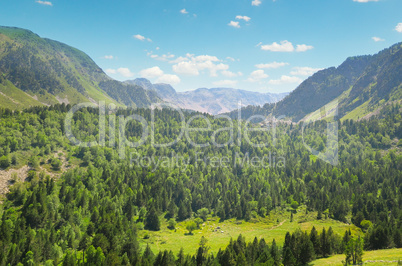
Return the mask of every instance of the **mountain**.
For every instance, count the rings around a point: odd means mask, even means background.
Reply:
[[[129,80],[125,81],[125,83],[139,86],[147,90],[152,90],[156,92],[163,99],[171,99],[176,98],[177,94],[174,88],[169,84],[160,83],[156,84],[152,84],[148,79],[142,78],[138,78],[134,80]]]
[[[36,105],[47,105],[64,102],[73,104],[81,102],[92,102],[96,103],[102,100],[108,103],[114,103],[120,106],[135,106],[140,107],[149,106],[152,102],[160,100],[156,93],[144,89],[138,86],[130,85],[113,80],[105,74],[101,68],[85,53],[75,48],[59,42],[41,37],[28,30],[17,28],[0,26],[0,102],[2,106],[14,109],[19,109]]]
[[[230,111],[238,109],[240,101],[241,106],[255,105],[259,106],[268,103],[273,103],[278,101],[288,94],[286,93],[278,94],[253,92],[228,88],[213,88],[209,89],[203,88],[182,93],[179,94],[179,101],[183,104],[183,108],[193,109],[214,114],[224,113]]]
[[[365,115],[370,115],[370,113],[375,112],[378,108],[382,108],[385,104],[402,100],[402,43],[398,43],[389,48],[382,51],[374,56],[370,63],[366,68],[364,72],[350,90],[348,96],[340,100],[340,115],[352,118],[361,118]]]
[[[200,88],[194,91],[178,92],[169,84],[152,84],[149,80],[142,78],[138,78],[138,79],[125,81],[128,84],[134,84],[142,87],[145,89],[155,91],[164,101],[169,102],[181,108],[195,110],[201,112],[206,112],[214,115],[232,111],[237,109],[239,101],[241,101],[241,106],[256,105],[261,106],[267,103],[273,103],[279,101],[288,94],[286,93],[277,94],[271,93],[261,93],[235,89],[231,88],[213,88],[209,89],[205,88]]]
[[[273,115],[276,117],[283,115],[287,118],[295,122],[310,118],[322,118],[334,114],[335,106],[338,105],[338,117],[345,119],[360,119],[368,116],[386,104],[395,101],[400,101],[402,98],[402,43],[398,43],[374,55],[359,56],[347,58],[340,66],[328,68],[320,71],[307,79],[285,98],[276,104],[267,104],[262,107],[257,107],[251,106],[244,108],[242,114],[246,117],[254,114]],[[321,108],[326,105],[331,109],[324,112]],[[235,112],[229,114],[233,117],[236,116]]]

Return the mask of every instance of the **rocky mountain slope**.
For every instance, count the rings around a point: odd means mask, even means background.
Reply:
[[[62,43],[41,37],[28,30],[9,27],[0,27],[0,102],[3,107],[18,109],[36,105],[47,105],[64,102],[73,104],[81,102],[97,102],[101,100],[114,103],[121,106],[132,106],[143,107],[148,106],[153,102],[160,100],[153,91],[145,90],[138,86],[130,85],[113,80],[107,76],[99,66],[85,53],[77,49]]]
[[[184,109],[196,110],[196,111],[209,113],[214,115],[235,110],[239,107],[239,101],[242,107],[250,105],[261,106],[267,103],[272,103],[277,102],[287,95],[287,93],[278,94],[270,93],[261,93],[235,89],[231,88],[213,88],[209,89],[205,88],[200,88],[196,90],[183,92],[176,92],[172,86],[168,84],[152,84],[149,80],[142,78],[138,78],[138,79],[125,81],[126,83],[140,86],[148,90],[156,91],[163,100]]]

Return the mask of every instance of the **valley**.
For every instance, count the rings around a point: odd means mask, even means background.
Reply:
[[[61,42],[42,37],[30,30],[17,27],[0,26],[0,265],[152,265],[157,266],[256,265],[401,265],[402,255],[402,45],[400,41],[385,48],[386,40],[373,36],[372,42],[385,44],[373,54],[349,56],[337,66],[323,68],[312,63],[316,60],[323,62],[322,51],[311,45],[284,40],[267,44],[246,37],[246,30],[279,34],[271,28],[256,29],[255,18],[259,13],[253,13],[253,18],[238,14],[228,23],[224,23],[228,45],[215,51],[221,56],[206,55],[205,38],[196,42],[190,37],[194,31],[186,29],[186,38],[180,42],[175,39],[185,27],[197,24],[212,12],[193,14],[183,7],[175,13],[188,21],[153,36],[136,34],[118,44],[114,41],[124,32],[118,19],[103,27],[96,25],[109,19],[69,22],[95,31],[83,39],[74,32],[64,34],[61,23],[52,35],[84,47],[91,43],[87,53]],[[130,13],[131,29],[165,24],[173,16],[169,5],[159,16],[141,16],[136,7],[123,9]],[[37,9],[45,7],[51,12],[57,12],[59,3],[46,1],[31,1]],[[254,1],[248,4],[249,11],[261,5],[276,5],[288,8],[283,1]],[[143,12],[163,5],[151,3],[136,3]],[[385,1],[349,1],[353,4],[390,4]],[[106,6],[99,1],[96,13],[87,16],[96,16]],[[367,54],[365,46],[347,50]],[[402,33],[401,22],[392,33]],[[234,36],[226,32],[228,27],[237,32]],[[210,21],[214,28],[211,32],[223,30]],[[335,51],[327,49],[328,59]],[[229,4],[244,7],[244,3]],[[195,47],[193,54],[186,50]]]

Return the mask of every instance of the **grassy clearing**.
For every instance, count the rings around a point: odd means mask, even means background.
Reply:
[[[381,265],[398,265],[397,261],[400,260],[402,261],[402,249],[391,249],[387,250],[365,251],[363,255],[363,259],[364,265],[374,266]],[[336,255],[331,257],[323,259],[319,259],[312,262],[312,265],[342,265],[342,260],[345,260],[345,255]]]
[[[370,99],[354,109],[341,118],[341,121],[343,121],[347,119],[351,119],[356,120],[362,118],[369,113],[370,113],[369,106],[371,99]],[[372,111],[374,111],[373,109]]]
[[[305,121],[315,121],[323,119],[327,119],[330,118],[335,115],[335,112],[337,107],[340,102],[349,96],[351,89],[350,87],[349,89],[333,100],[325,105],[325,110],[324,114],[321,110],[321,108],[307,115],[302,119]]]
[[[43,104],[40,102],[30,97],[21,90],[15,87],[11,82],[5,80],[4,84],[0,84],[0,103],[2,107],[20,110],[26,107],[33,106],[39,106]]]
[[[274,238],[279,245],[283,244],[286,232],[292,232],[299,228],[303,230],[310,230],[314,225],[320,232],[324,226],[327,230],[331,226],[335,233],[342,235],[346,229],[351,229],[354,234],[361,232],[357,227],[329,219],[323,220],[316,220],[317,214],[315,211],[305,215],[305,207],[300,207],[298,213],[294,215],[293,222],[290,222],[290,212],[286,211],[275,211],[271,212],[270,216],[264,218],[258,217],[247,222],[234,219],[227,220],[223,222],[219,222],[219,218],[214,217],[209,219],[197,230],[193,231],[192,235],[187,235],[186,225],[186,221],[177,224],[176,230],[169,230],[165,219],[161,219],[161,230],[157,232],[143,230],[139,231],[140,244],[143,249],[148,243],[153,251],[157,252],[161,250],[172,250],[176,255],[182,246],[186,254],[195,254],[202,236],[208,238],[208,244],[211,248],[210,251],[216,254],[219,249],[225,249],[231,238],[236,239],[241,233],[246,239],[246,241],[252,241],[254,237],[263,238],[270,244]],[[143,239],[146,235],[150,239]]]

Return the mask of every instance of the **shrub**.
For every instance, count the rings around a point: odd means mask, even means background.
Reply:
[[[55,158],[53,159],[52,160],[51,164],[53,168],[53,169],[58,170],[59,170],[62,164],[62,163],[59,159]]]
[[[299,207],[299,203],[296,201],[292,201],[291,203],[291,207],[295,210]]]
[[[5,169],[6,168],[10,166],[10,161],[8,156],[4,155],[5,156],[0,157],[0,167]]]
[[[172,219],[169,219],[168,224],[168,228],[173,230],[174,228],[175,230],[176,222],[174,218],[170,218]]]
[[[197,228],[197,224],[193,221],[189,221],[186,226],[186,228],[189,232],[189,234],[192,234],[192,230],[193,231]]]
[[[207,218],[209,211],[207,208],[202,208],[198,210],[197,213],[200,218],[204,221],[208,220],[207,219]]]

